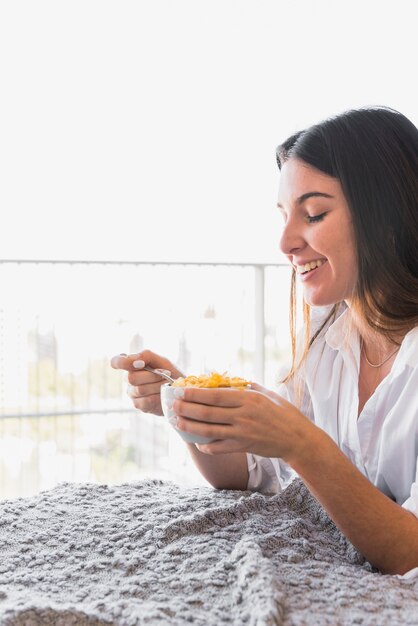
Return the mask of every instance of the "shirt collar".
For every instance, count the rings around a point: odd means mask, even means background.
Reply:
[[[333,349],[340,350],[349,345],[353,351],[356,352],[356,346],[359,350],[359,335],[350,318],[350,311],[348,306],[329,327],[325,334],[325,342]],[[392,371],[397,371],[405,366],[418,367],[418,325],[406,334],[403,340]]]
[[[325,341],[331,348],[339,350],[345,345],[353,343],[356,337],[358,338],[358,333],[351,322],[349,310],[347,306],[334,322],[330,325],[325,334]]]
[[[418,326],[417,326],[407,333],[402,342],[399,354],[400,359],[402,362],[404,364],[411,367],[418,367]]]

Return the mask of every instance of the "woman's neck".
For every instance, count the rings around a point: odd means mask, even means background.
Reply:
[[[389,355],[396,354],[397,350],[402,342],[405,334],[399,333],[394,335],[392,339],[373,329],[365,318],[359,314],[347,303],[350,310],[350,315],[353,323],[359,334],[362,350],[365,357],[369,364],[377,364],[387,359]]]

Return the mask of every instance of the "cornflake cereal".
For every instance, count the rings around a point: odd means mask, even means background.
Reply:
[[[239,377],[230,377],[225,374],[227,373],[220,374],[216,372],[212,372],[210,375],[190,376],[177,378],[172,385],[174,387],[184,387],[186,386],[204,388],[231,388],[244,389],[250,386],[251,382]]]

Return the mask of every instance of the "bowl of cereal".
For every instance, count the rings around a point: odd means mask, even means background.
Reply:
[[[177,417],[173,409],[173,404],[176,398],[174,393],[177,388],[184,388],[188,387],[201,388],[233,388],[242,390],[248,388],[251,383],[243,378],[226,376],[226,373],[220,374],[214,371],[210,375],[190,376],[177,378],[174,383],[166,383],[161,386],[161,401],[163,412],[169,423],[184,440],[189,443],[198,443],[202,444],[211,442],[213,439],[181,431],[176,426]]]

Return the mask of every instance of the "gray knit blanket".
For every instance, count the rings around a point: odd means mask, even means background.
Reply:
[[[418,582],[378,574],[345,539],[300,481],[296,479],[281,495],[269,496],[248,492],[217,491],[208,487],[182,488],[172,483],[148,480],[141,482],[111,486],[65,483],[34,497],[3,501],[0,505],[0,626],[72,625],[85,626],[185,625],[218,626],[224,624],[256,626],[287,625],[418,625]]]

